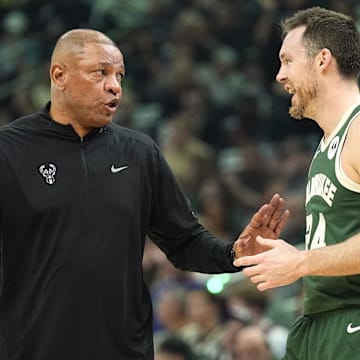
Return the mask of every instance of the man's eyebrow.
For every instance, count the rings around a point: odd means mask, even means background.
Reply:
[[[107,67],[111,66],[109,67],[115,66],[117,66],[113,64],[115,63],[107,62],[100,62],[96,64],[94,65],[96,66],[100,66]],[[123,69],[123,74],[121,74],[123,78],[124,75],[125,77],[125,66],[124,64],[120,64],[119,67],[119,69],[120,67],[122,71]]]
[[[288,52],[284,51],[283,51],[279,53],[279,57],[280,61],[284,61],[285,59],[289,59],[289,55],[290,56]]]
[[[100,62],[98,63],[97,64],[97,65],[108,66],[117,66],[117,65],[111,62]],[[121,64],[118,66],[122,68],[125,69],[125,65],[124,64]]]

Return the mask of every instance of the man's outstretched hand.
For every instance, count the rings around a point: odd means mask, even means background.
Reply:
[[[268,250],[268,248],[261,245],[256,241],[256,237],[259,235],[265,238],[272,239],[278,239],[288,219],[290,214],[289,210],[285,210],[284,207],[285,202],[283,198],[281,198],[279,194],[275,194],[269,203],[262,206],[259,209],[253,216],[249,224],[247,225],[234,244],[235,258],[246,256],[254,255],[262,252]]]

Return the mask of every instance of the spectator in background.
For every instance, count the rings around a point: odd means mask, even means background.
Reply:
[[[188,333],[184,332],[184,339],[189,342],[196,353],[208,360],[218,360],[222,352],[222,341],[224,334],[224,308],[222,300],[219,296],[210,293],[204,288],[197,289],[192,289],[187,292],[186,299],[186,303],[189,320],[193,325]]]
[[[196,214],[200,222],[201,223],[214,234],[219,237],[225,239],[232,239],[235,235],[234,226],[233,211],[233,199],[227,190],[223,182],[215,178],[208,177],[202,184],[197,195],[197,201],[194,202],[198,210]]]
[[[227,311],[233,318],[237,319],[245,325],[253,325],[258,327],[263,333],[265,337],[267,345],[271,354],[279,360],[285,353],[286,341],[289,330],[281,321],[286,320],[277,318],[269,314],[274,300],[270,293],[265,294],[258,291],[255,285],[250,282],[246,277],[229,285],[225,288],[224,295]],[[292,321],[294,318],[293,309],[287,309],[287,299],[284,295],[282,299],[282,316],[291,316]]]
[[[195,136],[192,127],[192,116],[181,116],[168,123],[162,135],[161,148],[164,155],[182,188],[193,203],[201,185],[207,178],[214,176],[215,170],[215,155],[212,148],[206,143]]]
[[[162,341],[159,347],[156,351],[155,356],[155,360],[202,360],[202,358],[197,355],[193,352],[191,347],[184,341],[176,337],[170,337]]]
[[[191,322],[186,304],[186,292],[188,289],[179,286],[166,289],[160,294],[154,310],[156,318],[158,319],[161,328],[154,332],[154,346],[156,350],[161,342],[168,337],[175,336],[183,340],[186,334],[187,337],[193,337],[196,331],[196,326],[190,323]]]
[[[265,334],[261,327],[254,325],[250,325],[239,329],[235,335],[232,349],[231,350],[231,360],[276,360],[272,356],[269,346],[267,342]]]

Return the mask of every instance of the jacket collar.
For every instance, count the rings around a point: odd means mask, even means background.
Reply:
[[[72,139],[78,141],[87,139],[92,137],[96,134],[100,133],[101,134],[106,132],[107,128],[106,126],[97,128],[93,128],[84,138],[81,138],[70,124],[62,124],[56,121],[51,117],[50,112],[51,103],[50,100],[40,112],[40,114],[46,121],[48,130],[55,135],[69,139]]]

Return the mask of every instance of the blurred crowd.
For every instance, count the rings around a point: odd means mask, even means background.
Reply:
[[[114,120],[119,124],[148,133],[160,146],[200,221],[213,233],[224,239],[235,239],[256,209],[278,191],[285,198],[292,215],[282,237],[297,246],[302,247],[304,231],[304,193],[306,174],[312,153],[320,137],[320,130],[309,120],[297,121],[290,119],[287,112],[289,104],[288,96],[274,80],[279,65],[280,29],[278,25],[281,19],[299,9],[315,5],[323,6],[352,15],[360,26],[360,6],[357,0],[132,0],[90,0],[51,2],[40,0],[0,0],[0,124],[5,124],[22,115],[40,109],[49,99],[48,67],[52,49],[59,35],[74,27],[92,28],[105,32],[118,44],[125,57],[126,71],[122,104]],[[239,273],[225,278],[181,272],[175,269],[152,243],[147,241],[144,258],[144,274],[153,298],[156,356],[158,360],[187,360],[191,359],[220,360],[277,360],[283,354],[288,327],[300,312],[301,283],[262,294]],[[209,286],[213,280],[221,283],[215,290]]]

